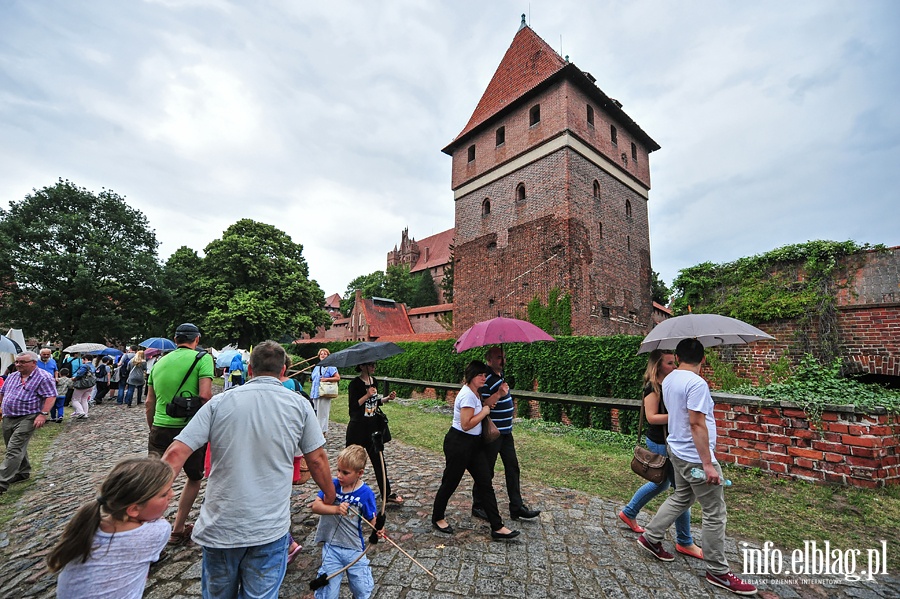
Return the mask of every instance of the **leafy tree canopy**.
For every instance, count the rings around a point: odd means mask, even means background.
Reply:
[[[352,310],[355,299],[355,290],[361,290],[363,298],[382,297],[394,300],[399,303],[403,303],[412,308],[437,304],[437,291],[432,278],[427,271],[415,275],[410,273],[409,265],[404,264],[388,266],[386,272],[378,271],[357,277],[349,283],[341,301],[341,312],[347,316]]]
[[[202,276],[202,259],[196,251],[186,246],[182,246],[173,253],[163,266],[162,283],[158,299],[157,310],[163,330],[156,332],[156,336],[170,337],[178,324],[185,322],[203,322],[203,314],[196,288],[196,283]]]
[[[12,201],[8,210],[0,210],[0,242],[2,249],[0,276],[4,291],[0,300],[0,322],[21,328],[28,334],[67,345],[76,342],[125,342],[158,327],[152,309],[161,271],[157,259],[158,242],[143,213],[131,207],[115,191],[104,189],[98,194],[61,179],[54,185],[35,190],[21,201]]]
[[[330,323],[330,318],[324,310],[325,296],[316,281],[308,279],[308,266],[302,255],[303,245],[294,243],[287,234],[272,226],[243,218],[227,229],[220,238],[207,245],[201,267],[201,274],[194,291],[203,314],[201,330],[208,341],[215,344],[237,342],[242,348],[264,340],[315,332],[316,327]]]
[[[352,310],[354,303],[356,290],[361,290],[364,298],[370,298],[374,296],[380,297],[384,297],[384,289],[385,273],[382,271],[376,271],[367,275],[362,275],[354,279],[349,283],[341,301],[341,312],[345,315],[349,315]]]
[[[660,277],[659,273],[655,271],[652,271],[651,286],[651,290],[652,300],[664,306],[668,304],[669,299],[671,292],[665,283]]]

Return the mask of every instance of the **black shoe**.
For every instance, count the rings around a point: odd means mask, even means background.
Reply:
[[[501,533],[497,531],[491,531],[491,535],[492,539],[503,540],[510,540],[516,538],[520,534],[518,530],[512,530],[508,533]]]
[[[29,479],[30,478],[30,474],[23,474],[19,473],[21,474],[17,474],[11,479],[10,484],[12,484],[24,481]]]
[[[488,517],[484,509],[479,507],[473,507],[471,513],[473,517],[483,520],[488,521]]]
[[[511,512],[511,518],[514,520],[527,519],[531,519],[536,518],[540,515],[541,511],[539,510],[533,510],[523,506],[521,510],[515,512]]]
[[[440,527],[436,522],[432,522],[432,527],[438,531],[445,534],[452,534],[455,532],[452,526],[448,524],[446,527]]]

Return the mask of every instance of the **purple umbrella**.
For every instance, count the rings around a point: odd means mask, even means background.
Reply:
[[[517,319],[499,317],[475,324],[462,334],[455,344],[457,354],[472,348],[498,344],[518,342],[529,343],[539,341],[555,341],[555,339],[538,327],[528,322]]]

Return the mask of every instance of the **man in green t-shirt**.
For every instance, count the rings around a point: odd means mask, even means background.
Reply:
[[[200,330],[193,323],[184,323],[177,327],[174,337],[177,349],[159,359],[150,372],[147,382],[146,416],[150,432],[147,451],[162,456],[174,439],[187,424],[189,419],[169,416],[165,409],[175,396],[188,392],[201,398],[204,403],[212,397],[213,359],[208,353],[200,355],[196,349],[200,339]],[[184,462],[183,469],[187,478],[179,501],[172,533],[169,543],[179,545],[189,541],[193,525],[186,525],[187,517],[199,492],[203,475],[206,449],[204,445],[196,451]]]

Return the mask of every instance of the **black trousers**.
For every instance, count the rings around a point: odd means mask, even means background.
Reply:
[[[508,434],[501,434],[498,440],[485,446],[484,451],[490,474],[491,480],[493,479],[497,457],[500,456],[504,467],[507,491],[509,499],[509,507],[511,516],[520,512],[524,509],[524,503],[521,495],[520,484],[520,468],[516,453],[514,439],[512,433]],[[483,508],[483,492],[482,487],[477,480],[473,486],[473,509],[477,507]],[[492,487],[490,491],[494,495]]]
[[[433,508],[432,521],[434,522],[444,519],[447,506],[451,497],[458,487],[464,474],[467,470],[482,491],[482,506],[488,517],[492,532],[504,527],[490,479],[490,471],[483,448],[483,442],[480,435],[470,435],[451,427],[445,437],[443,447],[446,463],[440,486],[436,495]]]
[[[384,498],[391,495],[390,481],[386,476],[386,463],[383,467],[381,453],[377,451],[372,440],[372,434],[376,429],[369,425],[373,418],[367,418],[363,422],[351,420],[348,424],[346,432],[346,441],[345,446],[355,445],[359,445],[365,448],[373,469],[380,492]]]

